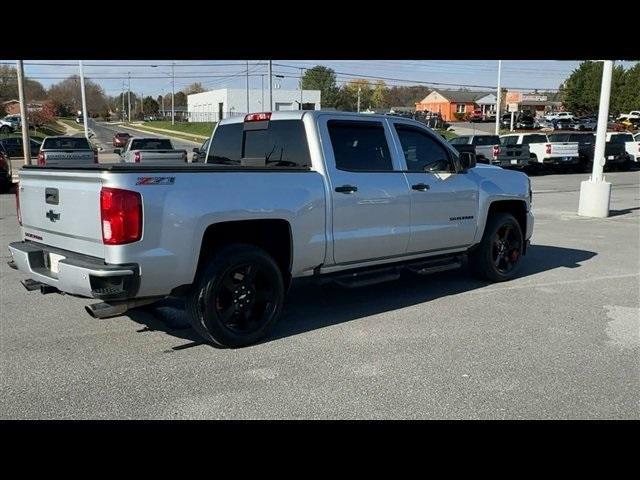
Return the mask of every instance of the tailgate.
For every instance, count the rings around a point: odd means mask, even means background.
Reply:
[[[79,150],[48,150],[44,152],[46,165],[66,165],[89,164],[94,163],[94,156],[93,151]]]
[[[501,145],[499,158],[501,159],[514,160],[529,159],[530,155],[529,150],[529,146],[522,144],[517,144],[513,145]]]
[[[170,162],[175,163],[185,163],[184,158],[185,150],[139,150],[141,158],[141,162],[147,163],[154,162],[166,163]]]
[[[551,157],[575,157],[579,156],[579,150],[577,142],[551,142]]]
[[[40,171],[22,170],[20,174],[19,193],[20,209],[25,239],[87,255],[104,258],[100,212],[100,194],[102,179],[99,173]]]

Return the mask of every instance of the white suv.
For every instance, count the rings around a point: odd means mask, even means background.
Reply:
[[[575,118],[571,112],[554,112],[556,113],[551,113],[545,116],[546,119],[549,120],[559,119],[563,119],[567,118],[571,119]]]

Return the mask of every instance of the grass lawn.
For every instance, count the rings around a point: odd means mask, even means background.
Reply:
[[[198,137],[194,137],[188,134],[176,132],[169,134],[173,137],[192,142],[200,144],[205,140]],[[132,128],[143,131],[147,131],[159,135],[163,135],[163,132],[160,132],[157,130],[149,128],[143,125],[139,125],[135,124],[137,125],[132,125]]]
[[[37,128],[36,130],[30,129],[29,134],[30,138],[37,141],[41,142],[45,137],[50,136],[61,135],[65,133],[60,126],[54,123],[52,124],[46,124],[42,126]],[[17,137],[21,137],[22,135],[21,131],[17,131],[10,134],[0,134],[0,139],[10,138]]]
[[[214,122],[177,122],[173,126],[170,121],[152,121],[150,122],[144,122],[144,125],[154,128],[158,128],[172,130],[182,133],[205,136],[210,136],[216,123]]]
[[[79,130],[77,131],[82,131],[85,129],[84,128],[83,124],[80,124],[76,123],[75,119],[59,118],[58,120],[63,123],[74,129]]]

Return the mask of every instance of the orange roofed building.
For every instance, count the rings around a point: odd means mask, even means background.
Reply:
[[[476,101],[483,97],[487,96],[488,92],[449,90],[434,90],[421,101],[416,104],[416,111],[429,111],[433,113],[440,113],[444,121],[456,121],[455,113],[465,114],[463,113],[471,114],[475,109],[479,108]]]

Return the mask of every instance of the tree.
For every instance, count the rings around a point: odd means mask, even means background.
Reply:
[[[192,84],[183,89],[183,92],[187,95],[205,92],[204,88],[200,82],[196,82]]]
[[[371,101],[373,108],[379,109],[385,107],[385,100],[387,88],[385,82],[381,80],[377,80],[371,95]]]
[[[81,92],[80,79],[78,75],[73,75],[50,87],[47,93],[48,98],[55,104],[59,112],[71,113],[82,110]],[[85,79],[85,91],[87,107],[87,114],[95,116],[104,111],[108,106],[108,100],[101,86],[89,79]]]
[[[625,71],[623,84],[620,88],[619,95],[620,95],[619,106],[620,112],[627,113],[632,110],[637,110],[640,106],[640,63],[636,63],[633,67]]]
[[[186,107],[187,105],[187,97],[184,92],[180,91],[175,93],[174,98],[174,106],[176,107],[180,106],[181,107]],[[169,109],[171,105],[170,100],[170,96],[169,98]]]
[[[305,71],[300,83],[302,89],[311,90],[320,90],[321,94],[321,105],[328,107],[336,107],[335,103],[338,95],[338,88],[336,84],[336,76],[333,69],[322,66],[316,66]]]
[[[0,65],[0,102],[19,98],[18,92],[17,73],[16,68],[8,65]],[[46,91],[42,84],[25,76],[24,85],[26,101],[43,100],[46,98]]]
[[[373,107],[372,97],[374,90],[368,80],[364,79],[355,79],[342,86],[338,92],[335,104],[336,109],[347,111],[357,111],[358,90],[360,90],[360,110],[362,111]]]
[[[563,103],[566,108],[575,114],[592,113],[598,110],[602,78],[603,66],[602,62],[585,61],[580,64],[572,73],[563,84],[560,89],[563,99]],[[610,110],[614,115],[620,112],[622,107],[621,100],[621,92],[625,83],[626,74],[622,66],[618,65],[614,69],[612,78]]]
[[[157,114],[159,110],[159,105],[157,101],[150,96],[144,98],[143,102],[143,106],[145,114]]]

